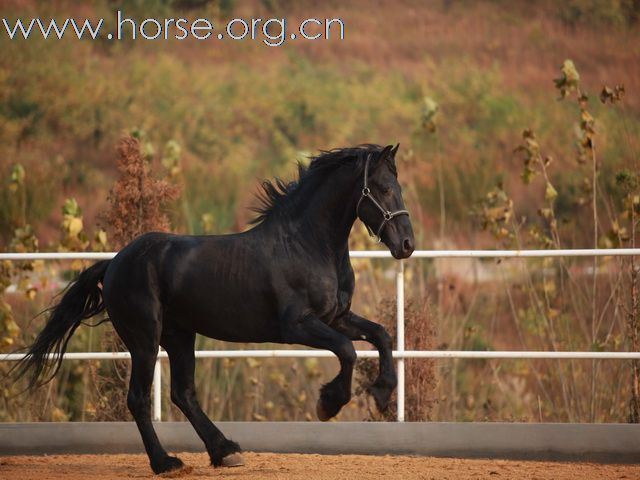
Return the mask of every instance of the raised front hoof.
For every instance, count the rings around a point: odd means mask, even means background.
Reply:
[[[349,393],[341,389],[339,384],[334,381],[322,386],[320,390],[320,394],[316,406],[316,412],[320,421],[327,421],[334,417],[339,413],[343,406],[349,402],[350,398]]]
[[[327,413],[324,409],[320,400],[319,399],[316,405],[316,412],[317,416],[320,421],[325,422],[333,418],[329,415]]]
[[[188,469],[180,459],[176,457],[166,456],[158,461],[151,461],[151,467],[154,473],[165,476],[172,476],[172,474],[180,472]]]
[[[329,406],[323,405],[322,397],[317,401],[316,408],[316,412],[317,416],[320,421],[324,422],[328,421],[334,417],[340,412],[341,406]]]
[[[226,456],[222,459],[221,467],[237,467],[244,466],[245,462],[243,456],[239,453],[233,453]]]
[[[372,396],[375,402],[377,408],[379,412],[383,413],[387,410],[391,396],[393,392],[393,387],[386,387],[375,383],[367,389],[368,393]]]

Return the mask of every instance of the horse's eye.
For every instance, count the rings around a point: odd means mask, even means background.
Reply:
[[[381,192],[383,195],[387,195],[391,193],[391,188],[389,187],[383,187],[381,191]]]

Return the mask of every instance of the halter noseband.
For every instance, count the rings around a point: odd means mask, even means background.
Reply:
[[[374,198],[368,185],[368,174],[369,164],[371,156],[369,155],[366,160],[364,171],[364,182],[361,196],[356,207],[356,215],[365,225],[370,236],[376,239],[376,242],[380,243],[381,239],[381,234],[387,223],[397,216],[401,215],[405,215],[409,216],[409,212],[406,210],[397,210],[392,212],[386,209]],[[366,224],[359,214],[360,205],[365,197],[371,200],[376,208],[383,214],[383,220],[378,228],[376,233],[374,234],[372,229]]]

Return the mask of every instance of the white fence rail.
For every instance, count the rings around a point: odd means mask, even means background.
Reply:
[[[612,352],[528,351],[405,351],[404,325],[404,261],[398,261],[396,271],[397,325],[397,349],[393,352],[397,363],[398,382],[397,393],[397,420],[403,423],[405,416],[405,359],[410,358],[540,359],[640,359],[640,352]],[[575,257],[640,256],[640,249],[619,249],[518,250],[419,250],[414,252],[412,258],[510,258]],[[195,358],[320,358],[333,356],[332,352],[321,350],[227,350],[211,351],[197,350]],[[110,259],[115,256],[116,252],[82,252],[44,253],[0,253],[0,260],[99,260]],[[161,359],[167,358],[166,352],[160,350],[154,373],[153,400],[153,415],[155,421],[161,421]],[[127,352],[74,352],[64,354],[64,360],[129,359],[131,355]],[[353,258],[392,258],[388,251],[352,251],[349,255]],[[0,361],[17,361],[23,358],[23,354],[0,354]],[[373,358],[378,356],[377,351],[357,351],[358,356],[364,358]]]

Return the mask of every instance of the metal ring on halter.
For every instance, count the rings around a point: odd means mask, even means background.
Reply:
[[[409,216],[409,212],[406,210],[399,210],[392,212],[383,208],[381,204],[374,198],[368,185],[368,174],[369,162],[371,158],[371,153],[367,158],[365,162],[363,185],[362,194],[356,206],[356,216],[362,220],[359,214],[360,206],[364,198],[369,198],[377,209],[382,213],[383,220],[375,234],[373,232],[371,228],[363,221],[367,229],[370,236],[375,239],[377,243],[381,243],[381,234],[387,223],[397,216],[401,215],[405,215]]]

